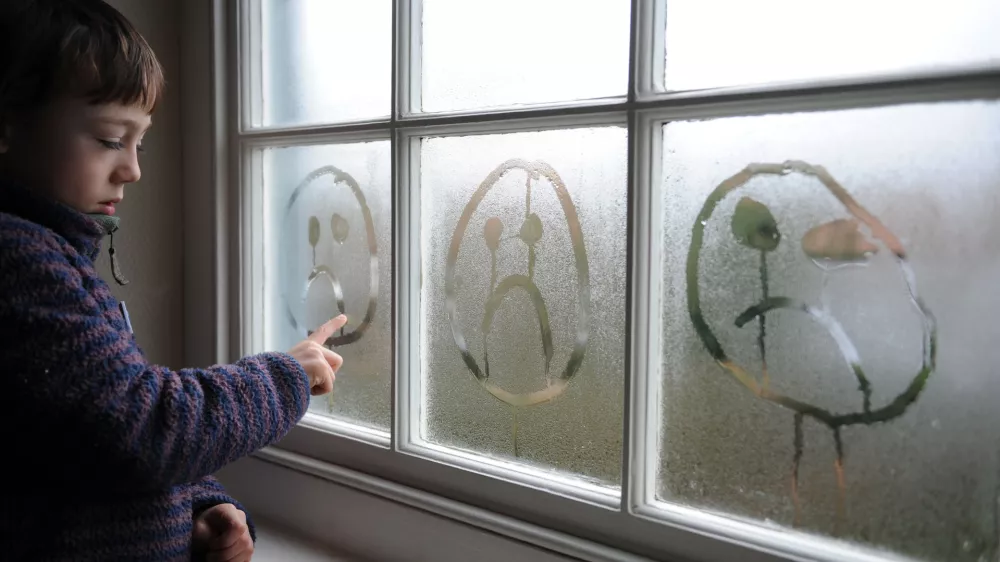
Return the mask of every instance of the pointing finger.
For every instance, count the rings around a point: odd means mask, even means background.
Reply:
[[[343,327],[347,322],[347,316],[342,314],[325,323],[310,335],[308,339],[320,344],[324,344],[329,337],[337,330]]]

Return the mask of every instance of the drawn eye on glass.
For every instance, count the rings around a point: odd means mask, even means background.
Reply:
[[[834,468],[838,490],[837,520],[844,519],[846,491],[844,472],[845,449],[841,434],[843,428],[888,423],[902,416],[919,397],[936,366],[937,334],[934,316],[917,291],[916,277],[905,248],[893,232],[860,204],[822,167],[799,161],[752,164],[719,184],[706,200],[694,223],[686,265],[687,302],[690,319],[702,344],[719,366],[759,399],[786,410],[794,417],[791,489],[796,525],[799,519],[799,467],[804,450],[803,421],[808,417],[832,431],[835,457]],[[749,197],[740,198],[729,220],[731,234],[737,243],[759,254],[758,273],[761,299],[735,315],[734,325],[738,328],[756,324],[760,377],[754,376],[749,365],[742,365],[727,353],[702,311],[701,284],[712,285],[713,278],[700,272],[699,266],[708,222],[723,200],[758,176],[783,177],[793,172],[819,180],[848,216],[811,226],[799,241],[800,250],[821,272],[821,290],[818,305],[788,296],[771,295],[772,277],[768,257],[784,240],[777,220],[766,205]],[[919,365],[906,387],[894,398],[873,403],[873,390],[879,374],[866,371],[860,354],[826,298],[826,287],[834,270],[865,266],[881,248],[888,249],[900,273],[911,302],[921,321],[923,336]],[[852,377],[860,394],[854,411],[836,412],[826,404],[814,403],[776,391],[772,384],[767,355],[767,315],[775,310],[804,314],[825,330],[842,358],[843,376]],[[794,377],[796,373],[780,373],[785,377]]]
[[[285,208],[283,231],[285,238],[294,242],[283,247],[295,249],[304,237],[310,247],[311,259],[310,269],[300,281],[287,284],[284,296],[285,312],[295,330],[306,336],[312,333],[317,322],[313,317],[320,311],[325,316],[347,313],[347,299],[360,300],[367,296],[366,313],[359,324],[349,317],[349,324],[324,342],[327,347],[350,345],[360,341],[371,324],[376,312],[379,285],[378,250],[373,217],[359,184],[352,176],[333,166],[325,166],[310,173],[293,191]],[[345,295],[342,277],[359,266],[368,268],[368,294]],[[358,243],[365,244],[365,263],[357,263],[357,258],[350,258],[347,246]],[[364,235],[360,238],[352,232],[351,216],[359,217],[364,229]],[[326,215],[310,214],[305,226],[299,217],[305,212],[323,212],[329,209],[332,200],[336,209]],[[299,206],[314,205],[317,199],[325,203],[316,208],[303,209]],[[293,288],[297,286],[301,289],[297,292]]]
[[[546,163],[512,159],[495,168],[479,186],[466,205],[453,234],[447,257],[445,290],[447,310],[455,343],[468,370],[479,384],[495,398],[512,407],[514,416],[514,454],[519,455],[517,440],[517,409],[549,402],[564,393],[583,361],[588,346],[590,310],[590,286],[588,260],[578,213],[566,185],[553,168]],[[548,183],[554,191],[568,228],[577,279],[576,312],[576,331],[572,350],[565,365],[553,367],[554,350],[552,329],[543,289],[534,283],[538,245],[544,243],[546,229],[540,216],[531,210],[534,184]],[[466,236],[472,217],[483,200],[504,176],[521,171],[525,176],[525,193],[523,218],[518,226],[509,229],[497,215],[486,219],[482,231],[482,241],[489,251],[489,287],[482,301],[482,349],[480,354],[469,348],[459,320],[458,295],[461,285],[456,269],[462,244],[476,243],[473,235]],[[502,387],[492,378],[488,340],[493,328],[495,315],[513,290],[525,291],[530,300],[539,329],[544,363],[544,386],[536,390],[516,394]],[[514,243],[527,246],[527,259],[522,271],[503,276],[498,270],[498,254],[505,245]]]

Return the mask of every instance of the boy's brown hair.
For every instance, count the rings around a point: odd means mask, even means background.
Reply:
[[[0,113],[30,111],[62,96],[81,97],[95,104],[116,102],[129,106],[138,106],[150,113],[154,111],[164,86],[162,67],[147,42],[125,17],[102,0],[0,0]]]

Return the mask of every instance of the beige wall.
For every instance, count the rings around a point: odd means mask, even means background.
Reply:
[[[116,247],[123,272],[132,283],[121,288],[111,278],[106,251],[99,261],[100,270],[118,298],[127,303],[137,340],[151,362],[177,368],[183,366],[183,251],[180,117],[179,4],[173,0],[107,0],[133,22],[154,49],[165,70],[167,81],[166,93],[153,119],[154,125],[143,142],[147,152],[141,157],[142,180],[128,188],[119,212],[122,220]]]

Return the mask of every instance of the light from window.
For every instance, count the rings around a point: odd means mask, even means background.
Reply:
[[[587,0],[586,9],[581,9],[578,0],[509,0],[498,2],[459,0],[425,0],[422,4],[422,110],[430,112],[464,110],[497,106],[579,100],[625,94],[627,90],[630,3],[626,0]]]
[[[262,36],[262,68],[263,126],[292,126],[337,121],[352,121],[389,116],[391,109],[391,0],[260,0],[263,23]]]
[[[993,0],[961,0],[949,5],[927,0],[764,0],[744,1],[722,0],[671,0],[666,2],[665,77],[667,90],[681,90],[861,75],[1000,61],[1000,43],[996,36],[996,22],[1000,20],[1000,3]]]

